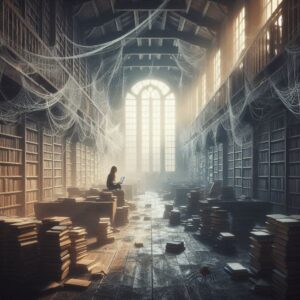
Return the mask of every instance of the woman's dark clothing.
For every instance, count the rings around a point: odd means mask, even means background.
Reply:
[[[118,183],[117,185],[114,181],[114,176],[113,174],[109,174],[107,178],[107,184],[106,182],[107,188],[108,190],[112,190],[121,189],[121,185]]]

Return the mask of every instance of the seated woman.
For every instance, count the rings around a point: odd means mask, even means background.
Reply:
[[[116,183],[115,180],[117,169],[117,167],[116,166],[112,166],[111,170],[107,178],[107,184],[106,182],[107,188],[108,190],[112,190],[121,189],[121,185],[120,183]]]

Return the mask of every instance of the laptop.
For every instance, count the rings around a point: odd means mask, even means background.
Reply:
[[[120,184],[124,184],[123,183],[125,179],[125,176],[122,176],[120,179]]]

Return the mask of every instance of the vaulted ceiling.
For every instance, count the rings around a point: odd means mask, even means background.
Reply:
[[[137,34],[133,34],[126,37],[126,42],[120,42],[123,46],[123,53],[122,66],[124,74],[130,78],[139,78],[151,70],[151,74],[169,77],[177,81],[184,75],[176,62],[176,58],[181,58],[177,40],[184,41],[186,45],[195,45],[199,47],[199,53],[204,54],[213,44],[217,33],[234,1],[230,0],[169,0],[167,4],[161,8],[156,18],[147,22],[146,28]],[[95,45],[105,43],[121,37],[136,27],[148,18],[164,2],[160,0],[72,0],[73,14],[77,20],[78,28],[87,45]],[[114,53],[105,53],[105,57]]]

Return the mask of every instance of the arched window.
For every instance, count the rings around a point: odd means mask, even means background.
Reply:
[[[136,83],[126,95],[125,104],[125,161],[127,172],[135,172],[139,170],[142,172],[175,172],[175,142],[176,132],[175,128],[176,118],[176,108],[175,97],[168,86],[162,82],[155,80],[145,80]]]

